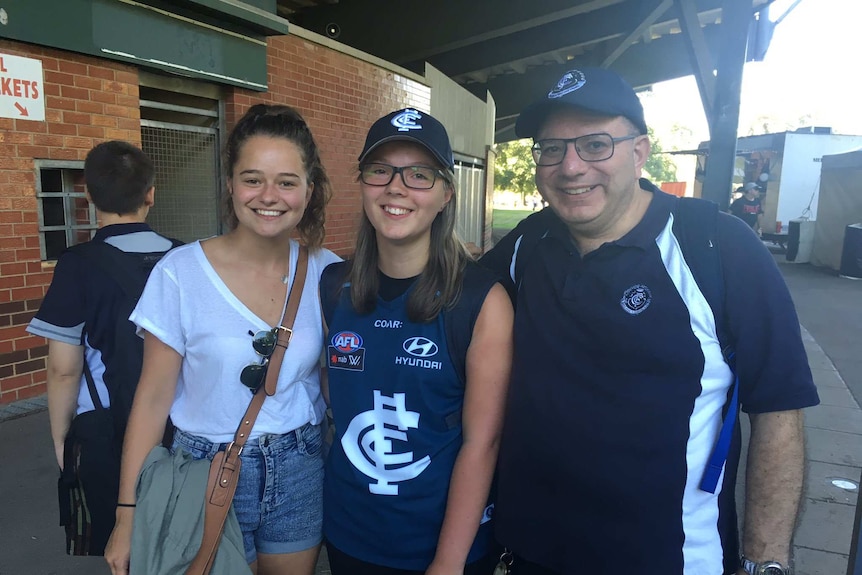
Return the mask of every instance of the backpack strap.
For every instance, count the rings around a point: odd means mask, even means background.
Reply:
[[[718,339],[726,359],[730,341],[725,319],[725,290],[719,242],[717,233],[719,212],[717,203],[696,198],[679,198],[674,225],[674,234],[680,242],[684,256],[701,291],[704,295],[714,314]]]
[[[734,380],[730,399],[718,438],[709,459],[699,487],[703,491],[714,493],[729,454],[739,412],[739,380],[734,363],[734,351],[725,316],[725,287],[717,232],[719,211],[716,203],[694,198],[679,198],[674,224],[675,234],[680,242],[686,260],[699,287],[713,311],[718,339],[726,362],[733,373]]]
[[[93,376],[89,366],[87,363],[85,358],[83,365],[83,371],[87,385],[88,391],[96,411],[104,411],[105,408],[100,399],[97,392]]]
[[[552,213],[550,206],[530,215],[519,223],[515,230],[518,235],[514,243],[509,270],[509,276],[514,286],[515,294],[519,290],[526,268],[533,259],[533,255],[541,240],[548,236],[550,232],[550,217]]]
[[[109,244],[98,241],[90,241],[72,246],[66,250],[75,253],[97,267],[116,282],[127,296],[136,299],[140,297],[143,289],[143,284],[139,286],[135,278],[140,275],[140,271],[133,266],[123,251]],[[101,411],[106,410],[99,397],[91,370],[85,358],[83,366],[83,372],[91,399],[96,410]]]
[[[66,251],[72,252],[85,259],[100,270],[117,283],[126,296],[135,300],[139,299],[145,285],[147,276],[141,277],[143,268],[129,254],[110,244],[99,241],[89,241],[69,247]],[[91,370],[85,359],[83,366],[83,371],[90,396],[96,410],[101,411],[105,409],[99,397]],[[176,240],[171,240],[172,248],[182,244]]]

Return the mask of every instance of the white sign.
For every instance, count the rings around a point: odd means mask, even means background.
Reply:
[[[42,64],[40,60],[4,54],[0,53],[0,117],[41,121],[45,121],[45,106]]]

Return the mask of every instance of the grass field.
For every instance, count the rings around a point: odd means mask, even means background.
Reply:
[[[523,219],[533,213],[529,210],[521,210],[493,209],[493,228],[501,230],[511,230]]]

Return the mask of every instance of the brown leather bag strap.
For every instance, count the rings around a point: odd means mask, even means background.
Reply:
[[[299,306],[306,279],[308,263],[308,249],[301,245],[293,283],[281,322],[277,328],[277,340],[275,348],[269,360],[262,394],[259,388],[254,395],[238,427],[233,440],[224,452],[217,453],[211,463],[206,493],[204,527],[201,545],[195,557],[186,571],[186,575],[208,575],[213,565],[227,516],[237,485],[241,464],[240,455],[259,412],[266,397],[275,394],[281,365],[292,336],[292,330]]]

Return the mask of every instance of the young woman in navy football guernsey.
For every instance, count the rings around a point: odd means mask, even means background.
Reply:
[[[455,233],[456,203],[452,153],[444,126],[427,114],[406,108],[379,119],[370,130],[358,164],[363,208],[353,260],[328,266],[321,279],[321,299],[327,333],[326,350],[329,395],[336,431],[327,462],[324,485],[324,532],[333,575],[459,574],[490,573],[490,519],[493,509],[489,502],[511,362],[513,312],[505,291],[492,274],[474,264]]]

